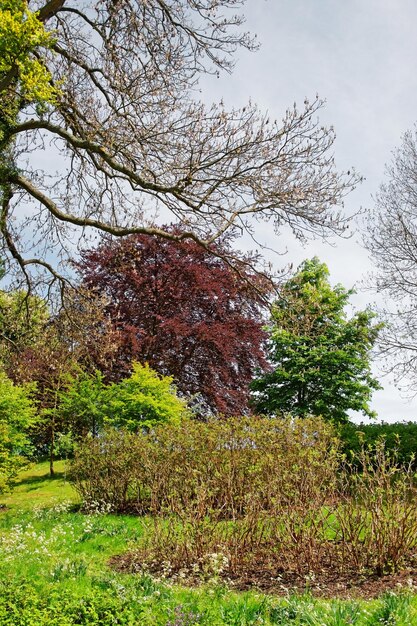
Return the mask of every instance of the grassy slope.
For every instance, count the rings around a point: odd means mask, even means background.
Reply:
[[[214,581],[204,588],[189,590],[141,575],[123,575],[112,572],[106,564],[110,556],[124,551],[140,540],[146,532],[146,520],[127,516],[98,515],[86,516],[76,511],[77,495],[66,479],[64,463],[59,462],[55,479],[49,479],[47,464],[40,464],[23,473],[12,495],[0,498],[7,508],[0,512],[0,625],[21,626],[60,626],[83,624],[106,626],[112,624],[171,626],[219,625],[238,626],[262,624],[329,626],[388,624],[402,626],[417,625],[417,599],[408,593],[386,596],[380,600],[367,603],[314,600],[308,596],[279,599],[255,593],[234,593]]]

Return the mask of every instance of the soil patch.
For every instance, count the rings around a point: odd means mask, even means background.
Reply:
[[[223,581],[235,590],[257,590],[268,593],[285,596],[291,593],[303,593],[308,592],[317,597],[348,599],[354,598],[369,599],[378,597],[386,592],[407,589],[417,591],[417,560],[412,560],[398,572],[381,576],[365,572],[346,571],[340,572],[329,567],[313,574],[302,574],[295,572],[280,570],[255,568],[233,572],[225,570],[217,575],[217,579]],[[207,581],[209,577],[205,576],[199,572],[183,569],[175,571],[168,568],[165,562],[144,563],[141,556],[133,551],[122,555],[118,555],[111,558],[109,564],[112,568],[120,572],[131,573],[141,573],[146,572],[152,575],[165,578],[189,586],[195,586]]]

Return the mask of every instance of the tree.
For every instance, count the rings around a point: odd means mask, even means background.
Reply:
[[[133,362],[131,375],[116,383],[106,385],[102,375],[97,371],[90,375],[82,374],[77,377],[68,378],[67,383],[60,395],[59,413],[66,418],[66,422],[76,427],[76,436],[85,435],[89,432],[95,437],[107,424],[118,428],[122,427],[135,432],[141,428],[149,428],[160,422],[178,422],[189,414],[186,402],[178,397],[171,377],[161,376],[146,364],[143,365]]]
[[[394,303],[381,309],[381,315],[386,321],[379,343],[381,356],[385,358],[387,371],[393,372],[413,392],[417,392],[417,319],[416,310],[417,288],[417,125],[413,131],[409,131],[404,134],[401,146],[394,152],[391,163],[386,166],[386,181],[382,184],[376,197],[375,206],[368,219],[365,243],[373,258],[376,269],[370,283],[383,297],[383,302],[389,302],[390,297]]]
[[[161,374],[173,376],[180,392],[187,397],[196,396],[204,402],[199,410],[238,415],[247,411],[248,399],[248,385],[256,369],[265,365],[263,349],[264,334],[262,326],[268,284],[246,269],[251,265],[250,257],[242,258],[235,273],[223,259],[229,255],[228,243],[217,244],[216,249],[208,251],[195,242],[162,240],[156,236],[135,235],[121,240],[105,240],[95,249],[84,252],[78,265],[83,285],[107,301],[106,310],[119,336],[120,346],[115,360],[105,374],[118,378],[125,376],[130,371],[132,359],[148,363]],[[167,228],[167,232],[179,233],[178,229]]]
[[[23,350],[15,351],[9,361],[10,377],[19,382],[35,382],[37,399],[41,418],[36,425],[36,429],[31,435],[38,449],[48,450],[50,462],[50,474],[54,474],[55,439],[57,435],[68,431],[72,424],[65,423],[65,415],[60,412],[61,393],[66,387],[70,376],[79,376],[81,371],[92,372],[97,365],[106,367],[112,358],[117,345],[116,338],[104,316],[102,307],[99,299],[88,296],[80,290],[73,292],[67,290],[63,302],[64,307],[59,314],[52,316],[42,327],[42,332]]]
[[[24,453],[28,451],[29,446],[28,429],[34,425],[36,419],[36,410],[31,398],[34,386],[17,386],[6,376],[4,372],[0,371],[0,493],[9,489],[17,473],[27,462]]]
[[[324,236],[343,232],[346,225],[340,210],[344,196],[358,180],[356,173],[339,174],[334,167],[332,152],[334,132],[321,126],[315,117],[322,101],[305,102],[303,109],[290,108],[280,123],[271,120],[250,103],[242,109],[227,111],[222,103],[207,107],[196,100],[196,86],[202,73],[230,70],[238,47],[255,48],[254,41],[239,30],[243,19],[232,11],[244,4],[242,0],[87,0],[82,5],[74,0],[32,0],[1,0],[0,5],[0,187],[2,254],[32,288],[66,284],[64,266],[83,238],[94,236],[94,230],[120,236],[137,232],[169,239],[198,241],[207,250],[214,250],[210,245],[227,231],[251,233],[256,220],[270,220],[278,229],[286,225],[299,237],[311,232]],[[155,224],[158,212],[184,227],[176,234]],[[229,261],[233,264],[233,251],[229,250]]]
[[[349,319],[344,311],[353,290],[346,290],[340,284],[333,287],[329,283],[327,266],[316,257],[302,263],[295,274],[286,282],[273,306],[269,331],[269,357],[274,369],[263,374],[252,383],[254,407],[264,414],[320,415],[326,419],[341,422],[348,420],[348,410],[360,411],[369,417],[374,415],[369,406],[372,391],[381,388],[370,372],[370,353],[382,325],[373,323],[375,314],[369,310],[358,312]]]
[[[187,403],[177,396],[172,377],[159,375],[146,364],[134,363],[131,376],[111,385],[108,389],[108,416],[106,421],[115,427],[123,427],[135,431],[144,427],[149,428],[161,422],[179,422],[188,415]]]
[[[107,388],[102,374],[97,370],[92,373],[80,370],[69,375],[64,383],[59,395],[59,405],[58,412],[69,432],[71,432],[73,439],[82,439],[89,434],[96,438],[102,428],[106,411],[107,401],[106,396]]]

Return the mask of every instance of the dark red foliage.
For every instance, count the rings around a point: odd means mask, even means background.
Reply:
[[[121,347],[110,376],[117,379],[127,374],[133,359],[147,363],[161,373],[172,375],[181,393],[188,395],[199,394],[208,408],[226,415],[238,415],[247,412],[248,386],[256,367],[264,367],[262,299],[254,284],[261,288],[262,280],[250,276],[251,282],[242,278],[224,262],[191,240],[177,242],[147,235],[134,235],[123,239],[103,241],[97,249],[84,252],[78,266],[84,285],[108,298],[107,312],[121,336]]]

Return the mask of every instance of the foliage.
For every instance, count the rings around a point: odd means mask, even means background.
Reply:
[[[78,368],[73,374],[68,376],[60,393],[59,400],[59,407],[58,411],[60,416],[63,420],[67,429],[73,433],[77,439],[81,438],[89,434],[96,436],[103,426],[104,416],[106,415],[107,397],[107,388],[104,382],[103,375],[97,370],[90,374]]]
[[[170,421],[177,422],[188,414],[186,402],[178,397],[172,383],[172,378],[159,375],[146,364],[144,365],[134,362],[131,375],[116,383],[106,385],[103,375],[96,370],[92,375],[79,370],[73,375],[67,377],[59,393],[58,415],[79,440],[88,433],[96,437],[105,424],[124,428],[134,431],[143,428],[149,428],[160,422]]]
[[[74,428],[74,435],[79,436],[85,432],[85,424],[82,419],[75,420],[75,415],[68,416],[65,411],[61,413],[59,409],[62,391],[67,387],[69,379],[79,376],[82,371],[90,372],[94,370],[93,363],[104,366],[112,357],[116,344],[116,340],[103,313],[100,300],[84,293],[80,290],[74,292],[67,290],[63,299],[63,308],[39,326],[39,332],[19,350],[11,351],[8,369],[15,380],[21,382],[36,382],[36,393],[42,418],[31,436],[40,456],[49,453],[52,474],[55,451],[55,437],[61,433],[67,433],[70,428]],[[44,309],[46,305],[42,302]]]
[[[38,18],[37,13],[30,10],[25,0],[1,0],[0,5],[0,83],[10,71],[15,71],[14,89],[18,91],[20,98],[27,102],[44,103],[55,103],[57,92],[51,82],[52,76],[42,60],[42,48],[52,48],[54,41],[53,34],[47,31],[44,25]],[[13,111],[4,107],[4,98],[0,102],[0,116],[13,119]]]
[[[120,240],[107,240],[102,242],[97,249],[84,252],[78,266],[84,285],[106,298],[106,312],[113,321],[120,340],[119,350],[107,374],[120,379],[129,370],[132,359],[147,362],[160,373],[173,376],[182,394],[193,396],[199,412],[217,411],[231,416],[247,411],[248,386],[256,368],[265,365],[262,347],[264,336],[261,326],[266,288],[266,281],[248,271],[242,257],[239,274],[233,271],[227,263],[192,241],[161,241],[157,236],[136,235]],[[215,247],[216,253],[224,257],[229,247],[224,243]],[[173,234],[181,231],[170,229]]]
[[[374,323],[375,314],[368,310],[359,312],[348,319],[345,312],[352,290],[348,291],[340,285],[330,286],[328,268],[316,258],[304,262],[282,288],[279,297],[272,307],[271,320],[269,327],[269,358],[274,367],[272,371],[264,373],[252,383],[253,403],[257,411],[270,415],[290,413],[301,416],[310,414],[319,415],[336,422],[347,421],[349,410],[361,411],[368,416],[375,416],[368,405],[373,391],[381,386],[371,375],[370,362],[370,351],[382,326]]]
[[[160,375],[150,368],[148,364],[143,365],[135,362],[131,365],[133,370],[131,376],[109,386],[107,395],[108,401],[108,417],[106,421],[114,426],[127,428],[129,430],[135,431],[141,428],[149,428],[161,422],[179,422],[182,418],[187,416],[187,403],[177,396],[172,377]]]
[[[27,463],[27,459],[22,455],[28,450],[29,442],[27,434],[28,430],[35,422],[35,407],[30,397],[33,391],[33,387],[27,386],[17,386],[0,370],[0,493],[10,488],[19,470]]]
[[[338,435],[340,436],[342,449],[345,455],[352,461],[358,461],[360,453],[363,447],[366,449],[373,449],[378,442],[383,441],[387,452],[395,455],[398,463],[405,466],[411,462],[416,468],[417,456],[417,422],[406,422],[359,424],[359,425],[349,422],[342,424],[338,430]]]
[[[337,173],[333,159],[334,132],[317,123],[316,114],[323,102],[318,99],[288,110],[281,121],[273,121],[250,102],[240,109],[227,110],[223,103],[206,106],[196,99],[200,75],[232,69],[234,55],[239,48],[256,48],[254,40],[242,31],[241,0],[117,1],[88,0],[81,8],[66,0],[36,0],[39,11],[33,14],[24,0],[4,0],[1,4],[0,107],[3,138],[1,147],[0,192],[2,206],[1,235],[11,271],[18,271],[20,279],[42,289],[67,286],[60,269],[93,230],[121,236],[138,232],[172,239],[200,241],[206,249],[226,232],[251,232],[255,217],[278,225],[285,224],[299,237],[312,231],[325,237],[345,231],[345,219],[337,209],[358,180],[356,173]],[[155,215],[164,212],[185,229],[177,236],[154,224]],[[54,158],[51,168],[41,165],[50,152],[59,153],[57,173]],[[37,207],[33,211],[21,211],[22,202]],[[234,263],[233,249],[228,251],[228,262]]]
[[[0,360],[3,366],[12,377],[15,373],[16,358],[21,358],[22,353],[42,339],[49,316],[49,311],[43,299],[33,296],[23,291],[0,291]]]

